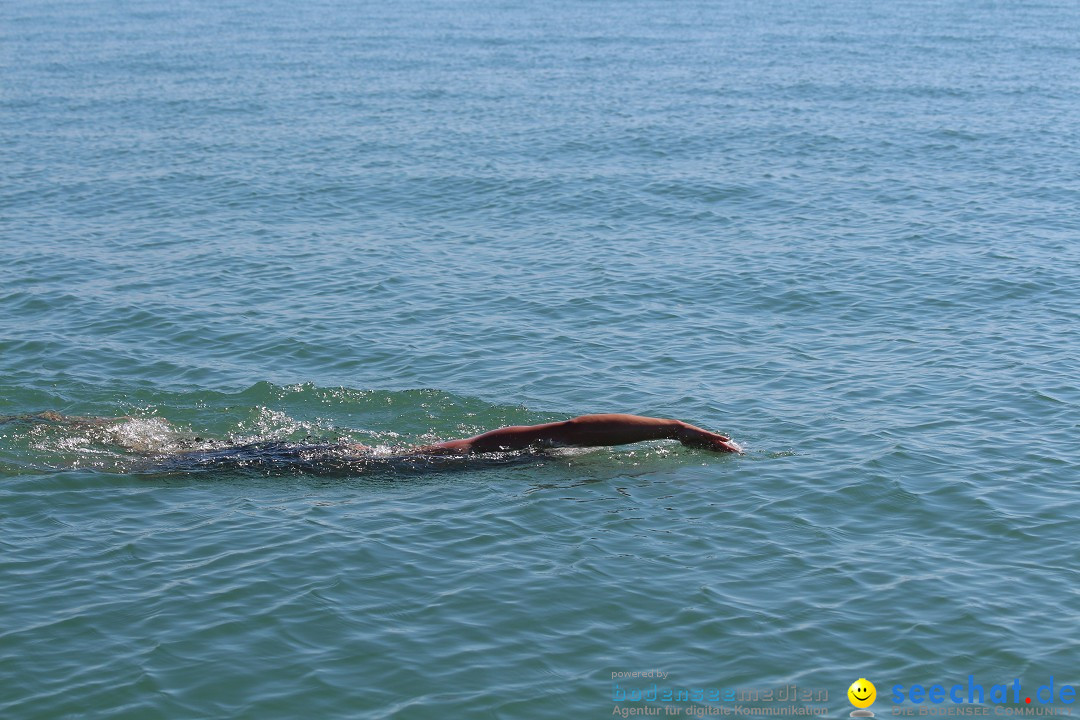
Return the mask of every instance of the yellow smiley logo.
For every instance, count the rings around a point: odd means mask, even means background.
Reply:
[[[866,708],[873,704],[876,698],[876,688],[872,683],[864,678],[860,678],[851,685],[848,690],[848,697],[853,706],[860,708]]]

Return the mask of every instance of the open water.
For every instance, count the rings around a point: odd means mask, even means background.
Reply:
[[[1080,6],[1071,0],[662,2],[653,0],[401,2],[7,0],[0,12],[0,416],[39,412],[126,418],[102,425],[0,424],[0,714],[6,718],[609,718],[620,690],[657,680],[613,680],[612,673],[661,669],[669,688],[805,688],[828,691],[829,717],[847,716],[846,687],[861,676],[877,683],[879,717],[893,685],[965,682],[1080,685],[1079,309],[1080,305]],[[350,439],[389,448],[591,411],[674,416],[732,435],[748,453],[724,457],[665,443],[431,466],[401,462],[189,465],[156,461],[188,443]],[[721,703],[678,703],[683,716]]]

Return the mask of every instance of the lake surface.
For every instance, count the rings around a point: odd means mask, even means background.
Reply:
[[[122,419],[99,425],[14,421],[0,425],[0,712],[9,718],[588,718],[662,703],[616,702],[623,687],[827,689],[829,717],[848,716],[847,687],[858,677],[876,682],[880,717],[891,686],[962,682],[1080,685],[1080,445],[1080,218],[1080,8],[1073,2],[472,2],[12,2],[0,6],[0,416],[42,412]],[[390,448],[591,412],[627,412],[680,418],[733,436],[748,452],[725,457],[662,442],[436,466],[391,462],[331,466],[169,463],[183,443],[348,440]],[[613,679],[613,673],[655,670],[667,679]],[[723,703],[679,703],[685,716]]]

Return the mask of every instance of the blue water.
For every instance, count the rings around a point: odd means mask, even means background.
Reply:
[[[892,685],[966,682],[1080,685],[1080,533],[1078,317],[1080,313],[1080,7],[1071,2],[615,2],[177,3],[10,0],[0,10],[0,416],[46,411],[119,419],[102,425],[0,424],[0,715],[13,718],[359,717],[552,718],[612,716],[614,672],[662,669],[670,687],[828,689],[829,717],[847,716],[846,687],[861,676],[877,683],[879,717]],[[630,412],[680,418],[733,436],[748,453],[723,457],[662,442],[432,467],[391,462],[329,467],[168,464],[183,443],[354,441],[391,449],[588,412]]]

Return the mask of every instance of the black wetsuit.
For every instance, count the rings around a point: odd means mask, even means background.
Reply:
[[[357,445],[328,441],[303,442],[264,441],[247,444],[205,449],[194,449],[156,458],[150,470],[168,472],[191,472],[232,469],[263,474],[365,474],[373,472],[409,473],[485,467],[535,461],[548,455],[541,450],[528,450],[511,452],[465,455],[427,454],[408,449],[390,453],[359,449]]]

